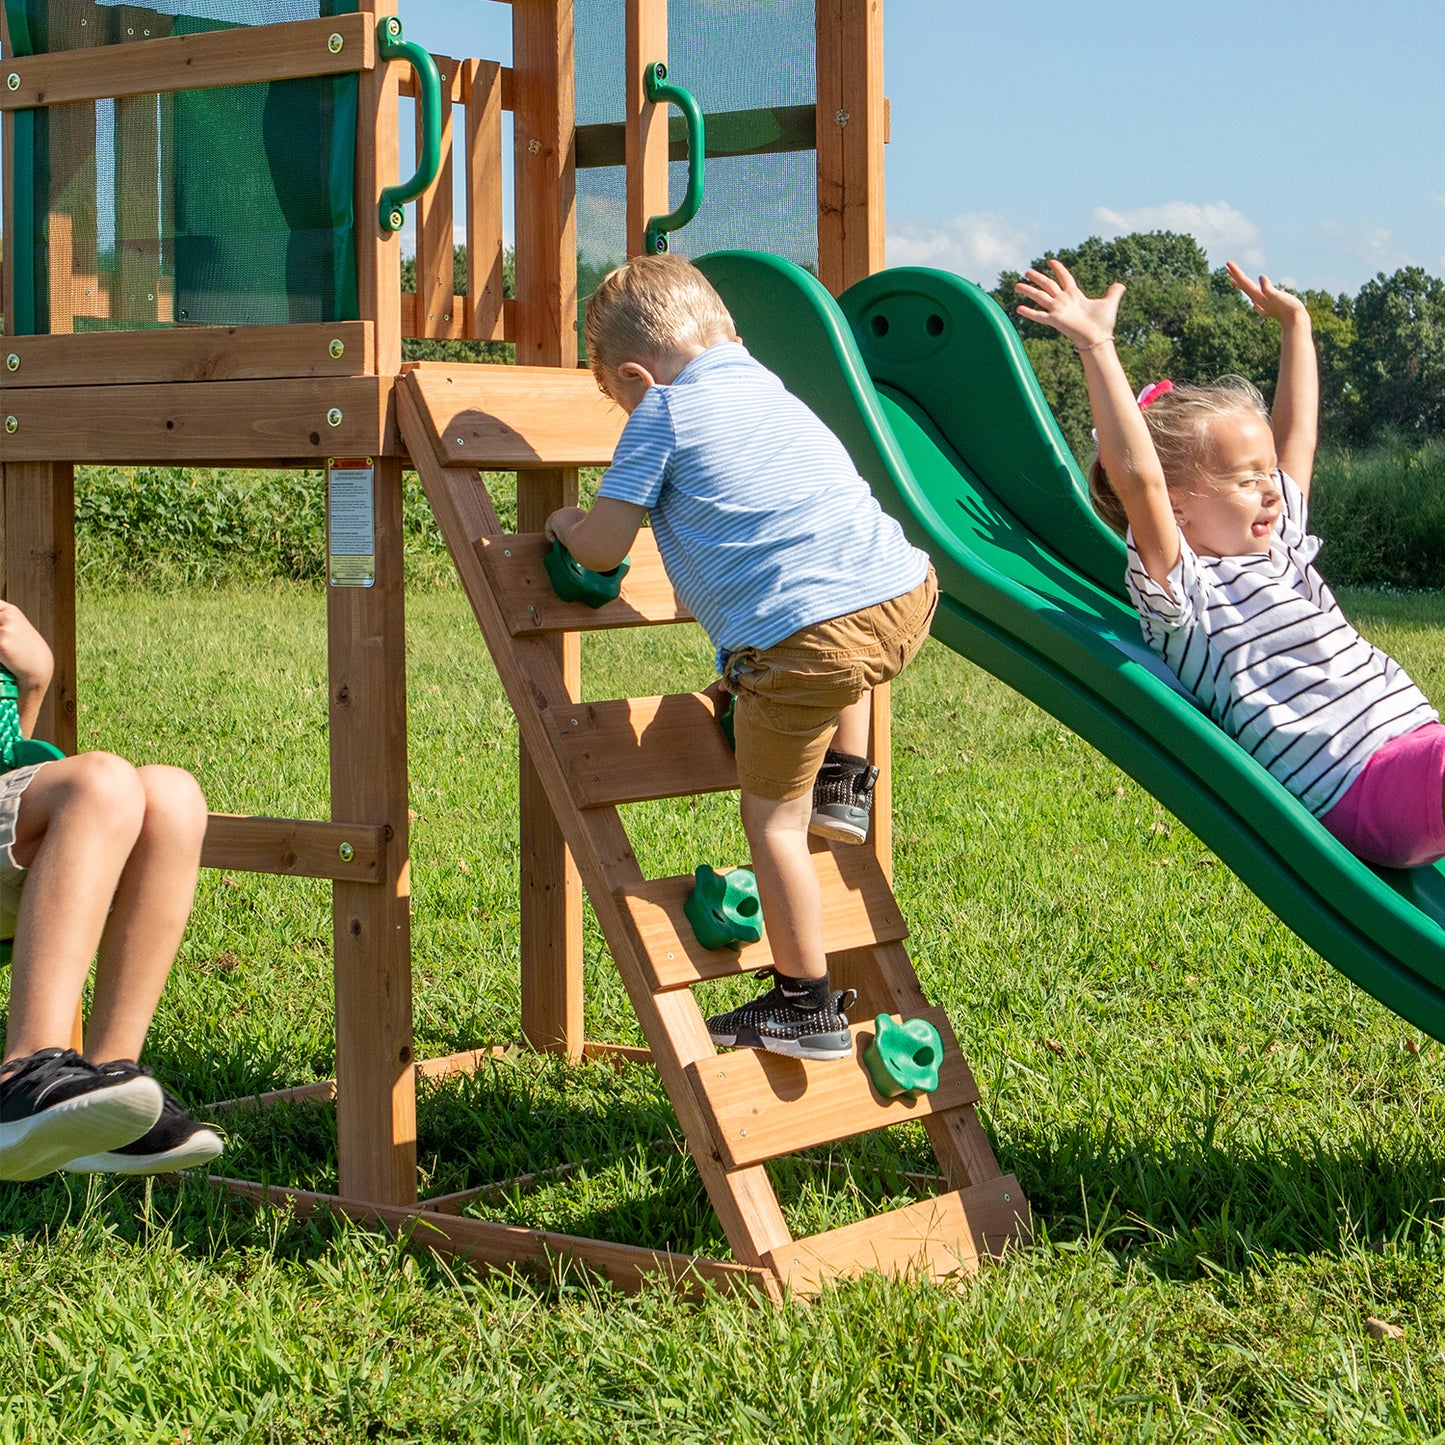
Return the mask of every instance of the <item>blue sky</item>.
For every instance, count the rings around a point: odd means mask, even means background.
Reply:
[[[1229,257],[1293,285],[1352,291],[1376,272],[1414,263],[1445,276],[1445,99],[1445,3],[1436,0],[1211,0],[1205,5],[1133,0],[1033,0],[1027,7],[996,0],[885,0],[885,90],[891,99],[892,137],[887,154],[889,264],[929,263],[991,283],[999,270],[1096,234],[1165,227],[1194,233],[1217,266]],[[400,0],[407,34],[439,52],[509,60],[509,7],[490,0]],[[726,0],[739,8],[768,0]]]

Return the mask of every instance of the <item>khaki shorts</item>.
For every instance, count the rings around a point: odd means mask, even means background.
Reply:
[[[875,687],[896,677],[918,651],[927,636],[939,594],[932,566],[923,584],[897,598],[804,628],[766,649],[743,648],[729,656],[722,686],[737,697],[734,719],[738,773],[742,790],[773,801],[797,798],[811,789],[838,722],[840,712]]]
[[[21,889],[27,873],[14,862],[12,847],[15,840],[21,796],[45,762],[19,768],[0,775],[0,940],[13,940],[20,899]]]

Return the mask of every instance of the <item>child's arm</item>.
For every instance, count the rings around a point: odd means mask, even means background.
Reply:
[[[1312,337],[1312,323],[1308,309],[1299,297],[1279,289],[1263,274],[1255,284],[1234,262],[1227,262],[1227,269],[1233,283],[1261,313],[1280,322],[1283,334],[1279,374],[1271,417],[1279,466],[1297,482],[1302,492],[1308,497],[1317,442],[1319,402],[1318,365]]]
[[[1115,351],[1112,339],[1119,302],[1126,288],[1116,281],[1101,298],[1086,297],[1062,262],[1050,260],[1053,278],[1031,269],[1014,289],[1034,304],[1017,308],[1022,317],[1057,329],[1075,345],[1083,361],[1102,463],[1127,515],[1136,549],[1148,575],[1163,587],[1180,558],[1180,534],[1161,465],[1136,400]]]
[[[627,555],[645,518],[647,508],[605,496],[597,500],[589,512],[579,507],[562,508],[551,514],[545,525],[546,534],[550,539],[559,541],[584,568],[599,572],[606,572],[619,565]]]
[[[53,657],[48,646],[20,609],[8,603],[0,602],[0,661],[15,677],[18,687],[18,707],[21,730],[26,737],[31,736],[37,720],[41,702],[49,686],[53,671]]]

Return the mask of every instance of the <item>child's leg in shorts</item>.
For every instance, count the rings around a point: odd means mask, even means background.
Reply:
[[[871,690],[864,692],[857,702],[841,710],[837,728],[829,745],[829,750],[859,757],[868,757],[871,737]]]
[[[741,795],[741,813],[774,963],[780,973],[789,977],[822,979],[827,973],[823,936],[821,889],[810,854],[807,830],[812,811],[812,788],[788,800],[775,800],[744,790]]]

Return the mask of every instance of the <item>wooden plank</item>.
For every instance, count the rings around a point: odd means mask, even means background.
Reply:
[[[108,385],[356,375],[374,370],[374,328],[369,321],[275,326],[212,326],[160,330],[12,337],[7,344],[6,368],[0,389],[86,385]],[[334,345],[342,348],[339,356],[331,355]]]
[[[699,943],[683,909],[694,888],[692,875],[648,881],[619,890],[618,902],[631,918],[645,947],[655,989],[686,987],[707,979],[738,976],[773,964],[765,927],[763,939],[740,949],[706,949]],[[907,936],[907,928],[890,889],[868,849],[824,846],[811,854],[822,892],[824,941],[829,952],[864,947],[880,941],[895,942]]]
[[[776,1300],[777,1287],[770,1271],[734,1263],[484,1221],[429,1208],[399,1208],[355,1199],[281,1188],[218,1176],[210,1178],[229,1193],[268,1207],[284,1208],[303,1218],[319,1211],[344,1216],[362,1224],[383,1226],[412,1245],[461,1259],[472,1266],[502,1268],[524,1264],[551,1270],[557,1261],[579,1264],[599,1273],[616,1286],[632,1294],[661,1281],[685,1294],[758,1292]]]
[[[920,1119],[976,1103],[980,1095],[943,1009],[931,1008],[917,1012],[938,1029],[945,1046],[938,1090],[928,1095],[887,1099],[875,1091],[861,1058],[875,1031],[871,1022],[853,1025],[854,1062],[796,1060],[758,1050],[740,1049],[689,1065],[688,1072],[713,1128],[715,1142],[727,1168],[738,1168],[912,1119]]]
[[[157,158],[162,152],[157,103],[148,97],[118,98],[114,108],[116,262],[109,296],[111,320],[121,324],[142,324],[174,320],[173,314],[161,315],[161,235],[158,222],[161,208],[160,179]],[[106,62],[114,68],[116,59],[110,56]]]
[[[514,339],[514,302],[510,300],[501,301],[501,315],[492,322],[490,331],[474,336],[468,331],[467,314],[468,297],[457,295],[452,298],[451,319],[444,324],[443,333],[436,339],[449,340],[461,340],[504,341]],[[401,292],[400,297],[400,317],[403,336],[412,337],[417,336],[417,297],[415,292]],[[427,364],[407,362],[406,367]]]
[[[455,318],[460,324],[464,318],[455,311],[453,278],[455,241],[453,204],[454,130],[453,89],[459,89],[459,62],[449,56],[435,55],[434,59],[441,79],[441,159],[436,178],[416,202],[417,247],[416,252],[416,303],[417,335],[428,339],[442,336]],[[423,114],[418,106],[416,120],[418,154],[422,145]]]
[[[601,393],[589,373],[575,368],[441,363],[421,363],[412,369],[425,422],[425,441],[450,466],[468,466],[499,470],[573,467],[608,464],[627,416]]]
[[[885,265],[884,152],[886,105],[883,94],[883,21],[881,0],[841,0],[841,107],[849,117],[843,128],[843,231],[842,284],[847,288]]]
[[[715,718],[712,699],[703,692],[583,703],[551,715],[549,722],[579,806],[590,808],[624,803],[729,790],[738,786],[735,759]]]
[[[845,158],[845,127],[837,122],[843,107],[843,46],[844,0],[816,0],[815,55],[817,97],[816,123],[819,278],[836,297],[846,288],[844,250]]]
[[[50,647],[55,661],[52,681],[40,710],[34,735],[53,743],[69,755],[77,751],[75,564],[73,467],[68,462],[8,463],[4,468],[4,583],[6,600],[20,608]]]
[[[526,636],[540,632],[597,630],[691,621],[691,616],[682,605],[666,576],[653,533],[645,527],[638,535],[629,555],[631,564],[618,598],[595,609],[582,602],[564,602],[555,592],[542,560],[550,546],[544,533],[514,534],[481,540],[477,550],[514,636]]]
[[[503,110],[509,112],[513,110],[513,73],[510,66],[499,66],[500,103]],[[416,86],[414,77],[408,72],[400,76],[399,91],[401,96],[414,99],[416,95]],[[464,61],[463,65],[475,64],[490,65],[496,62],[484,61]],[[496,0],[496,3],[510,3],[510,0]],[[454,100],[462,100],[462,96],[454,95]]]
[[[336,1032],[337,1124],[340,1190],[349,1197],[407,1205],[417,1194],[410,951],[406,702],[400,460],[377,458],[375,473],[376,582],[371,588],[327,588],[331,807],[336,820],[364,820],[389,834],[377,884],[337,880],[333,885]]]
[[[374,883],[380,880],[386,845],[385,829],[380,826],[213,813],[209,817],[201,861],[203,867],[304,877],[340,879]]]
[[[6,389],[0,403],[8,422],[0,438],[0,462],[66,457],[78,462],[178,462],[368,455],[396,450],[391,377],[295,378],[282,387],[268,381],[240,381]],[[340,412],[339,424],[332,426],[327,417],[333,408]],[[13,434],[7,428],[11,416],[16,424]]]
[[[352,14],[329,18],[198,33],[34,56],[9,56],[4,62],[7,85],[0,89],[0,111],[110,98],[127,98],[186,90],[371,70],[376,64],[376,41],[366,15]],[[331,36],[341,36],[341,48],[333,52]]]
[[[500,336],[504,297],[504,238],[502,150],[502,67],[493,61],[471,60],[464,67],[463,99],[466,109],[465,156],[465,222],[467,249],[467,291],[464,310],[465,336],[480,341]]]
[[[359,79],[355,191],[359,318],[375,322],[376,351],[374,361],[376,372],[384,377],[394,376],[401,367],[400,233],[381,229],[379,207],[382,189],[400,180],[398,78],[404,67],[386,63],[363,74]],[[397,0],[361,0],[360,15],[373,34],[377,23],[397,14]]]
[[[646,223],[652,216],[669,213],[669,107],[648,102],[644,87],[645,70],[652,64],[668,60],[668,20],[666,0],[627,0],[625,16],[626,113],[625,155],[626,177],[626,250],[629,257],[643,254]]]
[[[897,1278],[910,1277],[935,1280],[966,1279],[976,1273],[982,1257],[996,1257],[1030,1239],[1031,1212],[1016,1179],[1010,1176],[883,1213],[825,1233],[792,1243],[769,1258],[786,1287],[806,1295],[815,1294],[827,1282],[875,1271]]]

